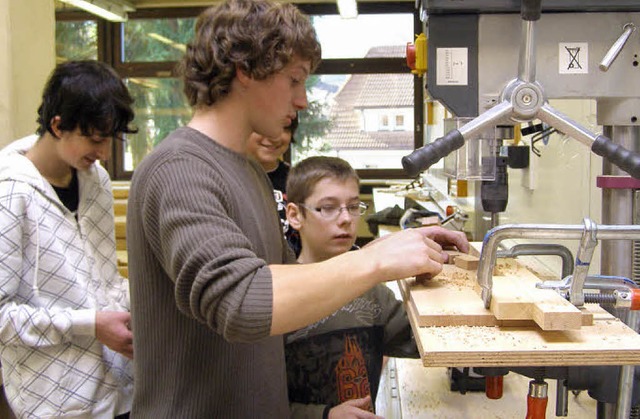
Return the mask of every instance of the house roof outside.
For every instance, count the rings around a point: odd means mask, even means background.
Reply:
[[[414,104],[413,76],[408,69],[406,74],[356,74],[351,76],[334,98],[334,104],[331,112],[332,128],[323,139],[336,151],[343,150],[365,149],[376,150],[411,150],[414,146],[414,134],[409,125],[410,131],[364,131],[362,121],[362,114],[365,110],[386,109],[402,109],[413,108]],[[404,53],[404,46],[381,46],[371,48],[365,58],[400,56]]]

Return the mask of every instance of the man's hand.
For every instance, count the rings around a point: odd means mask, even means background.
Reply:
[[[460,231],[452,231],[439,226],[426,227],[426,232],[427,236],[442,246],[455,246],[461,253],[468,253],[469,249],[469,243],[464,233]],[[442,256],[447,260],[448,256],[445,252]]]
[[[368,410],[371,404],[371,396],[365,396],[367,397],[347,401],[330,409],[328,416],[329,419],[356,418],[359,419],[384,419],[380,416],[378,416]]]
[[[438,226],[430,226],[403,230],[399,232],[384,236],[369,243],[360,250],[368,254],[365,260],[377,262],[377,271],[386,280],[400,279],[423,274],[434,276],[441,272],[443,263],[447,261],[448,255],[443,250],[441,244],[449,246],[454,245],[462,252],[468,252],[469,244],[464,233],[451,231]]]
[[[130,359],[133,359],[133,335],[129,327],[130,317],[130,313],[126,312],[108,311],[100,311],[96,313],[96,338],[102,343],[111,349],[125,356]]]

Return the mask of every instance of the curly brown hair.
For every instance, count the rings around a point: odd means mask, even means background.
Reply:
[[[189,43],[184,57],[178,69],[184,79],[184,91],[191,106],[210,106],[229,93],[232,81],[238,69],[257,80],[263,80],[285,67],[295,56],[311,62],[311,71],[315,70],[321,59],[321,48],[314,29],[308,17],[300,12],[295,6],[289,3],[277,3],[267,0],[230,0],[207,9],[197,19],[194,39]]]

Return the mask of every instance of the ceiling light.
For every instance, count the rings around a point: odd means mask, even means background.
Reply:
[[[84,10],[90,13],[98,16],[110,21],[117,22],[123,22],[127,21],[127,12],[136,10],[135,9],[132,4],[124,0],[60,0],[63,2]]]
[[[337,4],[340,15],[344,19],[352,19],[357,18],[358,14],[356,0],[337,0]]]

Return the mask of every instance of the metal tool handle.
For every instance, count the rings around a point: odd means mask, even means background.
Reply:
[[[597,135],[593,133],[588,129],[555,109],[546,103],[539,110],[536,116],[541,120],[551,126],[590,147],[594,153],[608,160],[635,178],[640,179],[640,154],[630,151],[615,143],[607,137],[603,135]]]
[[[628,150],[620,145],[613,142],[607,137],[603,135],[599,135],[592,144],[591,149],[594,153],[608,160],[635,178],[640,180],[640,154]]]
[[[487,128],[498,124],[511,113],[513,107],[509,101],[503,101],[490,109],[458,129],[454,129],[435,141],[420,148],[414,151],[410,154],[402,158],[402,164],[405,172],[411,176],[416,176],[422,171],[427,169],[444,157],[463,146],[468,139],[474,138],[484,132]]]
[[[632,23],[626,23],[623,28],[623,32],[621,35],[614,43],[600,63],[599,68],[601,71],[606,72],[618,56],[619,54],[631,35],[635,30],[635,25]]]
[[[416,176],[421,172],[425,170],[452,152],[462,147],[465,143],[464,137],[459,130],[452,130],[442,137],[437,139],[433,142],[413,151],[412,153],[402,158],[402,164],[405,172],[411,176]]]
[[[547,393],[548,389],[546,382],[539,382],[534,380],[529,382],[529,391],[527,397],[527,408],[526,419],[545,419],[546,415],[546,410],[548,399]]]

